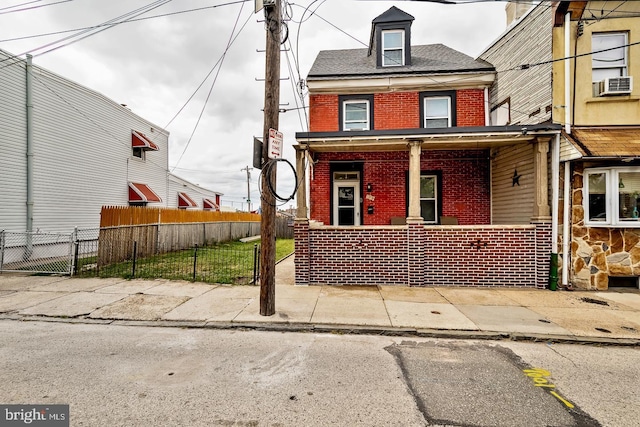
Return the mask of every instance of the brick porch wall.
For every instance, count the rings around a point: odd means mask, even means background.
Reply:
[[[427,286],[516,287],[546,287],[548,280],[548,267],[550,244],[544,243],[550,240],[550,223],[530,225],[502,226],[426,226],[415,224],[404,226],[336,227],[303,225],[296,223],[296,283],[314,285],[380,285]],[[304,242],[308,242],[307,253]]]
[[[536,287],[536,228],[532,226],[486,226],[452,227],[439,226],[441,227],[425,227],[425,247],[424,286],[470,286],[479,287],[494,286],[517,287]]]
[[[407,228],[400,226],[385,228],[371,227],[346,229],[333,227],[309,228],[309,284],[316,285],[328,284],[333,285],[408,285],[407,252]]]

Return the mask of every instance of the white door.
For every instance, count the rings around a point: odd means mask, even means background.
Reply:
[[[333,225],[356,226],[361,225],[360,216],[360,187],[359,172],[335,172],[333,178]]]

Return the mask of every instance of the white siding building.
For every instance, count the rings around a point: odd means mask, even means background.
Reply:
[[[183,179],[173,174],[168,174],[168,190],[167,207],[174,207],[201,210],[211,210],[220,211],[220,198],[223,194],[206,189]]]
[[[75,228],[98,228],[101,207],[107,205],[147,204],[151,206],[177,207],[177,192],[170,183],[174,177],[168,173],[168,131],[138,116],[125,107],[99,93],[64,78],[37,66],[29,67],[26,61],[0,50],[0,153],[0,230],[22,232],[30,229],[35,232],[70,232]],[[216,193],[200,188],[202,194],[215,200]],[[193,191],[193,197],[202,198],[200,193]],[[31,100],[28,108],[28,92]],[[31,157],[27,152],[30,144]],[[27,110],[32,112],[29,120]],[[202,199],[198,205],[202,210]]]

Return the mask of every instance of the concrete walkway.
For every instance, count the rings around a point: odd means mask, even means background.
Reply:
[[[165,326],[227,328],[235,327],[283,330],[401,335],[497,339],[525,339],[633,345],[640,345],[640,292],[634,289],[602,292],[559,291],[500,288],[424,288],[361,286],[294,286],[293,273],[294,268],[293,257],[289,257],[276,266],[276,313],[272,316],[260,316],[259,311],[260,290],[258,286],[233,286],[162,280],[138,280],[86,278],[0,274],[0,319],[35,320]]]

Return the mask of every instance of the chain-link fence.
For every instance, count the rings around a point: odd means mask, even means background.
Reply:
[[[0,272],[22,272],[60,274],[71,274],[74,269],[74,261],[83,256],[91,256],[92,246],[97,247],[99,229],[76,229],[71,233],[10,232],[6,231],[0,231]]]

